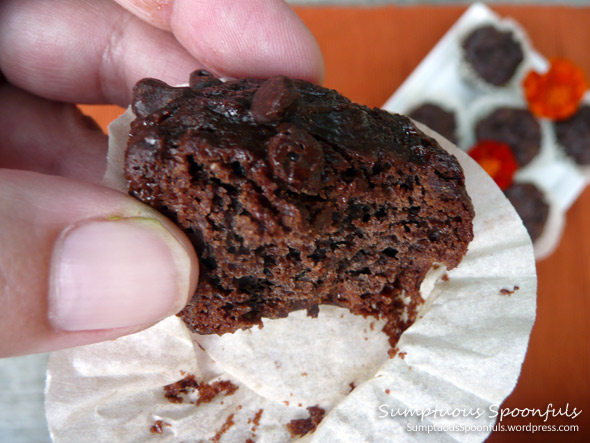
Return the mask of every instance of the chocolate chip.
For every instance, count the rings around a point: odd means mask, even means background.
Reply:
[[[223,83],[222,81],[216,78],[209,72],[203,69],[199,69],[191,73],[189,79],[189,85],[191,89],[196,90],[201,89],[205,87],[218,85]]]
[[[255,121],[259,123],[267,123],[280,120],[290,115],[296,110],[300,96],[292,81],[286,77],[282,76],[277,76],[269,79],[264,82],[253,96],[251,107],[251,113]]]
[[[191,83],[194,78],[205,77],[213,77],[213,75],[208,71],[204,69],[198,69],[200,70],[193,71],[190,75],[190,81]]]
[[[145,117],[153,113],[166,105],[175,99],[183,95],[187,88],[177,88],[170,86],[164,82],[156,79],[147,78],[140,81],[135,85],[132,94],[132,109],[136,116],[141,117]]]
[[[321,183],[321,177],[324,166],[324,156],[321,144],[306,131],[291,124],[282,124],[279,128],[279,132],[269,140],[268,153],[269,162],[273,171],[273,175],[288,184],[291,189],[296,192],[303,192],[315,196],[319,191]]]

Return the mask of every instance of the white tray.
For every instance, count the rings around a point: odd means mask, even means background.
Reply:
[[[384,110],[403,114],[407,113],[417,104],[426,100],[440,101],[440,97],[449,96],[458,112],[457,116],[459,129],[469,121],[470,109],[495,93],[483,91],[465,81],[461,71],[460,40],[467,30],[481,23],[503,21],[500,17],[483,4],[477,3],[470,7],[439,41],[399,88],[387,101],[383,106]],[[590,181],[587,174],[564,155],[554,142],[554,137],[548,136],[546,152],[530,164],[519,170],[515,176],[515,181],[525,181],[532,182],[545,192],[555,220],[541,242],[537,241],[535,245],[535,254],[538,260],[548,256],[557,246],[563,228],[565,213],[578,197]],[[531,46],[525,49],[534,69],[541,72],[548,69],[549,62]],[[526,103],[522,91],[517,88],[510,93],[526,107]],[[469,137],[462,137],[459,133],[459,147],[467,151]],[[544,131],[551,130],[551,125],[549,121],[540,118]]]

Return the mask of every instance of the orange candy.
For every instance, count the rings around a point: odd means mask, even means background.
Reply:
[[[501,190],[507,189],[512,183],[514,175],[518,168],[518,164],[510,146],[502,142],[486,140],[482,140],[469,149],[468,153],[494,180]]]
[[[532,71],[527,75],[523,84],[530,111],[537,116],[557,120],[567,119],[577,111],[581,99],[588,87],[583,71],[571,62],[564,59],[552,59],[549,71],[543,74]]]

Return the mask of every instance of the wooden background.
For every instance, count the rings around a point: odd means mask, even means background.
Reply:
[[[538,303],[537,320],[532,333],[529,349],[517,387],[502,406],[509,408],[539,408],[544,412],[551,403],[556,409],[569,405],[569,410],[576,408],[583,411],[575,420],[549,417],[545,425],[578,424],[580,431],[567,433],[539,432],[494,432],[488,441],[494,443],[509,442],[590,441],[590,367],[589,344],[590,328],[586,319],[590,309],[590,191],[586,189],[567,214],[566,228],[559,247],[553,255],[538,263]],[[326,61],[325,86],[336,89],[353,100],[369,106],[381,106],[465,10],[465,6],[387,7],[374,8],[326,7],[297,7],[296,11],[318,39]],[[492,7],[500,15],[513,17],[525,28],[537,50],[547,57],[566,57],[581,66],[590,79],[590,8],[523,6]],[[103,126],[121,111],[117,108],[84,106]],[[508,418],[502,424],[544,424],[541,418]]]

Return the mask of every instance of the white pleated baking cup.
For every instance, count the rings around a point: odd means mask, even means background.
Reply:
[[[466,131],[465,108],[461,100],[448,92],[440,91],[429,92],[426,96],[417,97],[407,102],[403,109],[401,111],[402,114],[408,115],[420,106],[427,104],[432,104],[438,106],[444,110],[453,113],[455,118],[455,135],[457,139],[456,145],[463,148],[464,142],[463,138]]]
[[[320,309],[320,325],[299,311],[282,320],[267,320],[264,328],[208,337],[209,342],[195,348],[187,329],[179,318],[171,317],[140,333],[99,344],[84,346],[53,353],[49,361],[46,392],[46,415],[53,442],[129,441],[146,442],[210,441],[217,429],[227,430],[224,441],[244,441],[253,436],[252,420],[263,413],[255,439],[259,442],[292,441],[284,423],[308,416],[303,406],[316,404],[329,411],[313,434],[308,434],[302,441],[322,442],[397,441],[433,441],[408,428],[421,422],[419,417],[403,415],[380,416],[381,408],[411,411],[472,409],[485,411],[501,404],[517,383],[535,316],[537,284],[530,240],[507,199],[473,160],[443,139],[441,146],[457,157],[465,172],[465,184],[474,204],[473,239],[461,263],[427,290],[430,294],[415,323],[401,335],[396,358],[387,358],[387,337],[380,336],[385,345],[376,371],[365,366],[366,358],[351,353],[365,353],[377,344],[368,334],[380,335],[380,329],[368,325],[362,318],[329,306]],[[172,403],[163,396],[162,387],[192,373],[198,381],[228,380],[240,388],[233,394],[197,407],[189,402]],[[428,417],[428,423],[442,429],[435,441],[481,442],[486,439],[496,420],[494,416],[441,416]],[[333,400],[326,405],[318,398],[329,383],[345,374],[342,390],[329,390]],[[363,366],[360,378],[345,376],[359,361]],[[342,338],[341,330],[362,344],[354,347],[349,340],[331,340],[331,335]],[[456,434],[452,426],[479,427],[475,432]],[[320,365],[323,372],[307,375],[307,364]],[[163,433],[156,436],[150,431],[159,420]],[[325,358],[324,350],[340,349],[333,358]],[[296,397],[309,396],[309,400],[297,406]],[[508,296],[504,293],[514,287],[514,295]],[[123,136],[129,129],[120,126]],[[356,381],[353,392],[349,380]],[[327,332],[317,332],[321,325]]]
[[[509,18],[499,18],[491,15],[479,21],[474,21],[460,33],[457,40],[458,50],[460,55],[458,72],[468,84],[481,91],[487,93],[494,93],[511,90],[518,90],[522,89],[522,82],[527,73],[533,69],[534,65],[532,57],[532,45],[525,30],[515,21]],[[520,44],[523,55],[523,59],[518,66],[512,77],[506,84],[497,86],[485,81],[465,58],[465,52],[463,48],[464,43],[468,36],[479,27],[490,25],[502,32],[511,32],[515,39]]]

